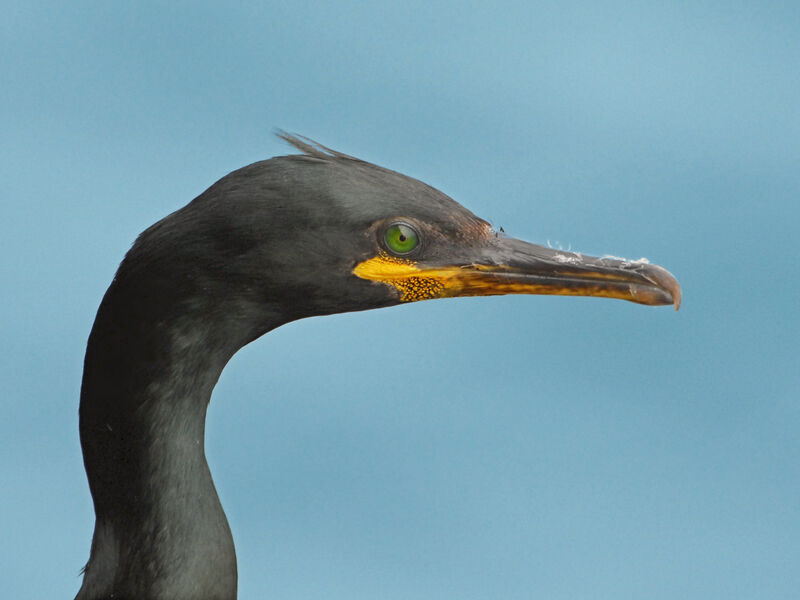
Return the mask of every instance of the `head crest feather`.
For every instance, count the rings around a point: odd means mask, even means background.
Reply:
[[[363,162],[355,157],[343,153],[332,149],[314,140],[302,135],[289,133],[281,129],[277,129],[274,134],[304,154],[305,156],[321,160],[342,159],[353,160]]]

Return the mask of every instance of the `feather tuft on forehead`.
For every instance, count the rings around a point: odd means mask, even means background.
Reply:
[[[297,134],[292,134],[278,128],[274,134],[301,152],[306,156],[320,160],[343,159],[352,160],[360,162],[365,162],[360,159],[329,148],[307,137]]]

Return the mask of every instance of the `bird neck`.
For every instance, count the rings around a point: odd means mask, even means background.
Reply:
[[[112,284],[100,309],[87,346],[80,410],[80,429],[85,465],[97,515],[90,557],[78,599],[105,598],[208,598],[231,599],[236,597],[237,571],[232,536],[212,480],[203,449],[206,411],[214,385],[227,361],[240,344],[225,345],[217,341],[212,320],[177,310],[177,318],[148,309],[143,302],[122,300]],[[232,326],[227,326],[225,339],[230,339]]]

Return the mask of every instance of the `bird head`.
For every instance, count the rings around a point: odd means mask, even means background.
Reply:
[[[280,136],[302,152],[298,155],[279,157],[246,166],[221,179],[199,197],[143,234],[140,241],[155,237],[169,248],[171,266],[179,265],[177,272],[164,274],[178,285],[190,281],[195,294],[228,303],[226,308],[216,306],[215,311],[233,310],[262,322],[260,333],[283,322],[310,316],[368,309],[444,297],[519,294],[577,295],[616,298],[647,305],[680,305],[681,293],[678,283],[664,268],[641,261],[593,257],[532,244],[505,236],[443,193],[415,179],[335,151],[311,141],[281,132]]]

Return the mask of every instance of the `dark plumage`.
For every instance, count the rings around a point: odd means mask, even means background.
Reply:
[[[80,408],[80,431],[85,464],[97,517],[91,551],[78,599],[118,598],[169,599],[235,598],[237,574],[233,540],[204,456],[205,413],[214,386],[226,363],[238,349],[277,326],[304,317],[388,306],[407,301],[448,296],[517,293],[549,293],[610,296],[648,304],[679,304],[678,283],[661,267],[559,252],[507,238],[441,192],[408,177],[285,134],[284,138],[304,153],[251,164],[224,177],[194,200],[143,232],[124,259],[101,304],[87,345]]]

